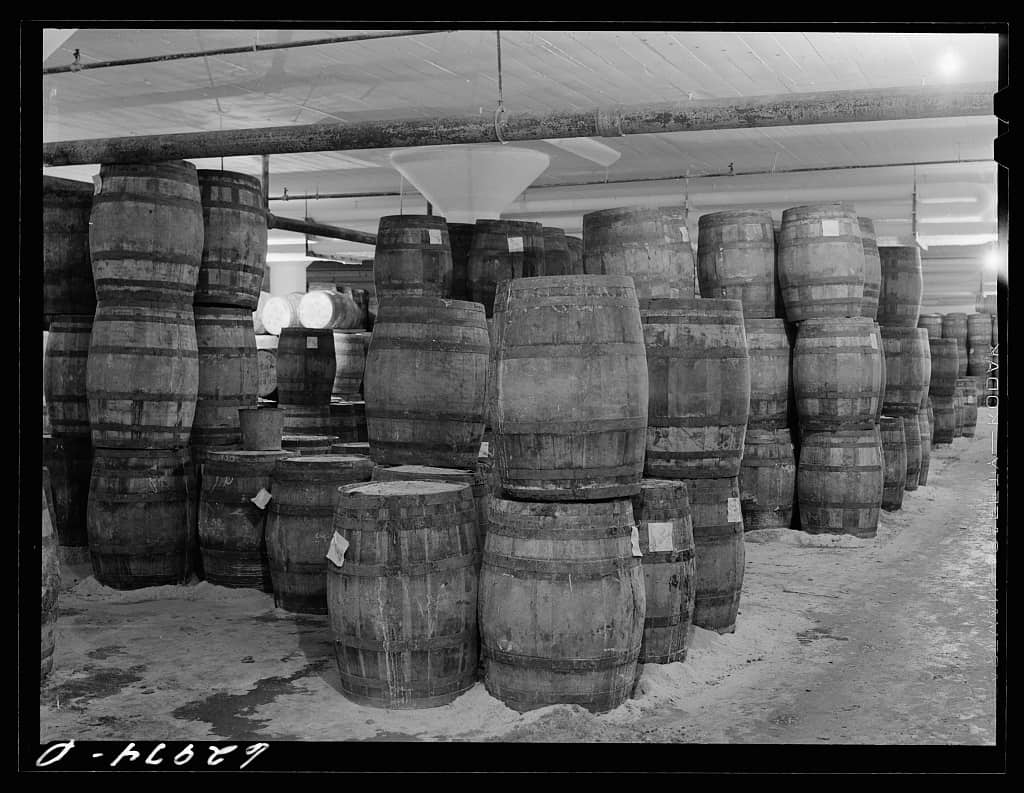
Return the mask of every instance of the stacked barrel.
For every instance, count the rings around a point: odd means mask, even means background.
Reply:
[[[86,385],[87,361],[96,303],[89,247],[89,223],[94,191],[94,185],[43,176],[43,311],[44,343],[43,383],[44,409],[43,464],[49,471],[50,493],[56,549],[61,560],[69,565],[89,562],[86,514],[93,456]]]
[[[852,204],[838,202],[789,208],[783,212],[779,236],[779,280],[788,320],[798,326],[793,356],[792,379],[801,440],[797,479],[797,495],[801,529],[809,533],[847,533],[864,538],[876,535],[883,490],[882,448],[876,423],[880,417],[883,388],[883,361],[879,335],[870,315],[873,307],[870,294],[865,305],[865,246],[861,223]]]

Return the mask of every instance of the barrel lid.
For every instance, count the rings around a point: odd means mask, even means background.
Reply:
[[[345,486],[339,489],[343,495],[368,504],[410,500],[421,504],[424,499],[443,502],[457,499],[462,492],[471,494],[470,483],[423,480],[398,480],[394,481],[375,481]]]
[[[217,169],[197,169],[197,177],[200,183],[209,183],[243,184],[258,192],[262,192],[261,178],[248,174]],[[264,210],[262,206],[245,206],[250,211]]]
[[[824,217],[833,218],[845,215],[856,220],[857,216],[855,206],[852,202],[838,201],[834,202],[822,202],[798,206],[785,209],[782,214],[783,225],[788,220],[806,219],[816,217]]]
[[[383,466],[379,465],[374,468],[373,477],[374,481],[395,481],[404,479],[461,482],[467,482],[472,483],[476,481],[476,475],[470,469],[450,468],[417,465]]]
[[[295,447],[301,447],[329,445],[338,441],[339,437],[335,435],[304,435],[287,434],[282,436],[282,444],[287,443]]]
[[[345,442],[341,443],[333,443],[331,446],[331,454],[358,454],[364,451],[368,454],[370,449],[370,442]]]
[[[369,477],[373,467],[373,463],[368,457],[356,455],[321,454],[304,456],[289,456],[278,461],[275,473],[293,474],[350,473],[354,472]]]
[[[292,453],[288,450],[233,450],[209,450],[206,454],[206,462],[266,462],[293,457]]]
[[[742,220],[772,224],[773,222],[771,213],[766,210],[758,210],[732,210],[708,213],[701,215],[698,220],[698,228],[700,229],[721,224],[732,223]]]
[[[415,214],[397,214],[383,216],[379,218],[379,225],[393,225],[399,227],[447,227],[446,217],[439,215]]]

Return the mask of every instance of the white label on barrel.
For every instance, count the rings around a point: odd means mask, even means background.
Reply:
[[[840,236],[839,220],[830,220],[826,219],[821,221],[822,232],[822,236]]]
[[[727,522],[740,522],[742,519],[741,507],[739,498],[729,497],[727,500]]]
[[[869,337],[870,341],[870,345],[873,349],[878,350],[878,346],[876,337],[873,332]]]
[[[522,237],[508,237],[508,248],[509,252],[524,252],[524,243]]]
[[[257,494],[249,500],[261,509],[265,509],[272,497],[271,493],[264,488],[261,488]]]
[[[648,522],[648,547],[650,552],[667,551],[671,551],[675,550],[673,546],[673,523],[669,522]]]
[[[102,187],[102,180],[101,175],[97,174],[92,177],[94,184],[94,195],[100,194]]]
[[[429,244],[434,245],[442,245],[442,237],[440,229],[428,229],[429,240]]]
[[[686,226],[679,226],[679,230],[682,240],[688,242],[689,240],[688,230]]]
[[[339,567],[343,566],[345,552],[349,546],[349,542],[342,536],[334,531],[326,557],[329,560]]]
[[[489,457],[489,442],[481,442],[480,448],[478,454],[478,458]]]
[[[639,538],[638,527],[634,525],[631,532],[631,543],[632,555],[635,557],[642,557],[642,552],[639,545]]]
[[[319,343],[318,337],[306,337],[306,349],[318,349]]]

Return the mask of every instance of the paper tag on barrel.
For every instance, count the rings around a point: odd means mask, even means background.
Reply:
[[[642,552],[639,545],[639,538],[638,527],[634,525],[631,532],[631,545],[632,555],[635,557],[642,557]]]
[[[648,548],[649,552],[670,551],[675,550],[673,546],[673,523],[669,522],[648,522],[647,526],[648,534]]]
[[[257,494],[249,500],[261,509],[265,509],[272,497],[271,493],[264,488],[261,488]]]
[[[686,226],[678,226],[681,237],[681,240],[689,242],[688,230]]]
[[[826,219],[821,221],[822,232],[822,236],[840,236],[839,220],[830,220]]]
[[[306,349],[318,349],[319,345],[319,341],[317,337],[306,337]]]
[[[442,237],[440,229],[428,229],[429,240],[429,244],[434,245],[442,245]]]
[[[739,498],[729,497],[727,500],[727,522],[740,522],[742,519],[741,507]]]
[[[101,191],[102,187],[102,180],[101,175],[97,174],[92,177],[94,185],[94,195],[99,195]]]
[[[508,237],[508,248],[509,252],[524,252],[524,243],[522,237]]]
[[[877,340],[873,332],[869,337],[870,345],[873,349],[877,350],[878,348]]]
[[[343,566],[345,552],[349,546],[349,542],[342,536],[336,532],[334,532],[326,557],[329,560],[339,567]]]

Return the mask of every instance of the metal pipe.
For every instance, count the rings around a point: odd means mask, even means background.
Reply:
[[[890,120],[991,115],[993,108],[993,86],[987,83],[954,86],[858,90],[727,99],[715,99],[598,109],[588,112],[558,111],[544,115],[519,114],[506,117],[502,127],[503,142],[583,137],[601,137],[672,132]],[[50,142],[43,145],[43,163],[48,166],[119,162],[147,162],[210,157],[395,148],[496,142],[495,125],[487,116],[473,115],[461,117],[365,122],[345,124],[319,124]]]
[[[217,55],[252,53],[270,50],[316,46],[339,43],[445,32],[456,32],[443,30],[403,30],[371,34],[356,34],[304,41],[261,44],[181,53],[84,64],[74,64],[44,68],[43,75],[148,63],[187,59]]]
[[[314,236],[346,240],[371,245],[376,245],[377,235],[343,227],[337,227],[308,221],[282,217],[267,213],[267,229],[276,229],[306,234]]]

